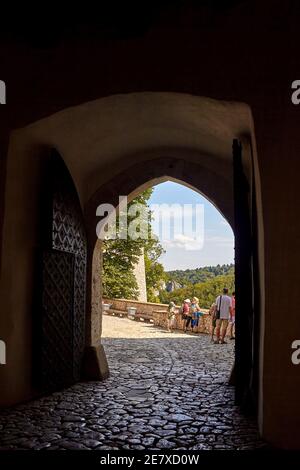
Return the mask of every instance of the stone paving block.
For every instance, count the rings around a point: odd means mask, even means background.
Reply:
[[[139,449],[203,450],[220,449],[258,449],[265,446],[259,437],[254,419],[244,417],[234,403],[234,389],[227,384],[233,361],[233,341],[226,345],[213,345],[207,335],[194,336],[176,332],[172,334],[153,326],[111,316],[103,326],[103,343],[110,367],[111,377],[103,382],[82,382],[64,390],[23,405],[0,412],[0,449],[90,450]]]

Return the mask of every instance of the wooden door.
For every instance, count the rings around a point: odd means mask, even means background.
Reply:
[[[257,338],[258,334],[256,310],[257,304],[257,280],[253,277],[257,275],[254,245],[253,221],[256,215],[253,194],[254,188],[249,183],[244,172],[243,165],[242,144],[237,140],[233,140],[234,202],[235,234],[235,264],[236,286],[236,344],[235,373],[236,401],[246,412],[255,412],[257,407],[257,382],[256,377],[258,362],[257,356],[258,352]]]
[[[43,391],[57,390],[76,382],[80,379],[82,358],[85,342],[85,314],[87,242],[82,212],[76,189],[66,166],[57,151],[52,151],[47,168],[42,207],[43,215],[40,272],[40,286],[39,331],[38,348],[36,352],[38,356],[38,377],[39,385]]]

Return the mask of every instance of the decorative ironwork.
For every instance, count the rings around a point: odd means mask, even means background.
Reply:
[[[74,277],[74,258],[72,254],[66,253],[59,251],[52,251],[43,253],[43,291],[42,346],[42,383],[44,390],[60,388],[73,382],[73,331],[72,327],[73,323],[72,319],[73,313],[73,298],[72,300]]]
[[[87,254],[86,237],[82,213],[76,190],[71,177],[61,157],[55,151],[51,159],[51,188],[47,196],[52,198],[51,205],[51,214],[52,224],[45,223],[45,227],[52,227],[51,239],[47,233],[44,238],[50,242],[50,246],[45,247],[43,255],[43,294],[42,301],[43,305],[42,334],[42,385],[44,390],[61,388],[79,380],[85,340],[85,307],[86,285],[86,258]]]

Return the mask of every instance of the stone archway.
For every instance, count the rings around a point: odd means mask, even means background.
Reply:
[[[162,157],[143,162],[130,167],[104,185],[95,193],[86,206],[85,211],[86,225],[88,229],[88,277],[87,300],[87,322],[90,326],[86,329],[91,333],[88,342],[92,345],[99,343],[101,332],[101,322],[98,317],[101,313],[101,306],[98,300],[100,292],[94,281],[93,269],[97,269],[101,256],[100,241],[97,242],[96,227],[98,220],[96,213],[98,205],[105,202],[111,204],[117,208],[119,202],[120,188],[122,188],[122,195],[127,195],[131,200],[144,189],[163,179],[172,179],[188,186],[205,195],[220,211],[228,221],[233,229],[234,226],[232,187],[228,181],[220,175],[213,173],[209,169],[183,159],[168,157]],[[94,249],[98,242],[98,250]]]
[[[88,278],[86,358],[92,353],[97,368],[90,367],[93,361],[86,361],[86,377],[104,378],[108,370],[99,340],[99,320],[91,312],[91,275],[96,223],[95,208],[103,201],[116,205],[119,192],[130,194],[151,180],[167,176],[199,189],[218,207],[233,227],[232,160],[232,139],[237,138],[243,141],[245,151],[244,167],[248,180],[252,182],[253,173],[258,186],[256,192],[258,203],[261,282],[260,286],[263,295],[263,235],[258,168],[251,111],[248,106],[242,103],[220,101],[179,93],[158,93],[146,92],[110,96],[72,108],[67,109],[15,132],[10,142],[7,173],[8,183],[3,249],[3,267],[8,274],[1,288],[4,307],[20,327],[9,336],[9,344],[22,341],[31,325],[20,321],[31,314],[31,286],[32,270],[32,249],[37,240],[34,228],[38,222],[37,210],[42,167],[45,147],[54,147],[58,149],[73,179],[85,217],[88,234]],[[14,296],[11,282],[12,261],[11,254],[16,258],[24,256],[27,262],[22,265],[18,273],[20,281]],[[21,228],[26,226],[26,235],[21,244],[16,236],[11,237],[16,217]],[[27,378],[31,372],[31,362],[28,352],[23,345],[20,364],[26,369]],[[19,389],[18,397],[29,398],[33,394],[29,378]],[[6,368],[7,384],[15,381],[15,367]],[[18,400],[10,397],[8,385],[5,391],[5,401]],[[11,201],[19,200],[18,207],[12,211]],[[254,161],[254,174],[251,166]],[[22,168],[22,175],[18,168]]]
[[[99,280],[101,276],[102,252],[101,241],[97,240],[96,231],[96,226],[99,220],[95,213],[99,204],[105,203],[111,204],[117,208],[119,203],[120,189],[122,187],[122,195],[127,195],[129,201],[146,188],[163,181],[170,180],[176,181],[191,188],[200,193],[210,200],[228,221],[234,230],[233,197],[232,188],[228,180],[214,173],[207,168],[184,159],[168,157],[160,157],[130,167],[104,185],[95,193],[86,206],[85,210],[86,224],[88,228],[88,277],[87,300],[87,330],[90,334],[88,342],[91,346],[88,351],[88,358],[90,362],[88,366],[93,378],[102,379],[108,375],[108,368],[101,342],[101,325],[102,321],[101,300],[101,284]],[[94,360],[94,369],[90,364]]]
[[[102,248],[101,243],[97,238],[95,229],[98,221],[96,211],[99,204],[106,203],[111,204],[117,209],[120,195],[126,195],[129,201],[146,188],[165,180],[174,180],[188,186],[201,193],[215,205],[234,229],[234,216],[235,206],[233,196],[233,178],[232,184],[221,175],[213,172],[208,168],[182,158],[162,157],[142,162],[130,167],[112,179],[106,184],[99,188],[87,204],[85,213],[89,232],[89,262],[87,300],[88,308],[87,312],[88,330],[92,333],[89,342],[92,346],[89,358],[94,355],[95,362],[100,361],[100,366],[96,366],[95,371],[104,370],[104,376],[108,376],[108,367],[101,341],[101,327],[102,321],[101,300],[101,285],[99,281],[101,277],[101,264]],[[240,355],[238,363],[240,367],[243,360],[242,352],[238,351]],[[93,378],[104,378],[101,374],[96,373]],[[248,334],[249,338],[254,334],[251,330]],[[247,357],[244,350],[244,356],[249,358],[250,350]],[[259,356],[258,350],[254,353]],[[119,193],[122,187],[122,194]],[[255,369],[255,374],[259,373]]]

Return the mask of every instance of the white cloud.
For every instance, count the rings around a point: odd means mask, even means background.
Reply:
[[[217,236],[213,236],[211,237],[205,237],[205,243],[216,244],[214,245],[221,246],[230,246],[234,247],[234,238],[232,237]]]
[[[203,246],[203,239],[190,236],[182,234],[175,234],[173,239],[169,240],[165,240],[163,241],[163,245],[165,249],[174,248],[184,249],[189,251],[194,250],[201,250]]]

